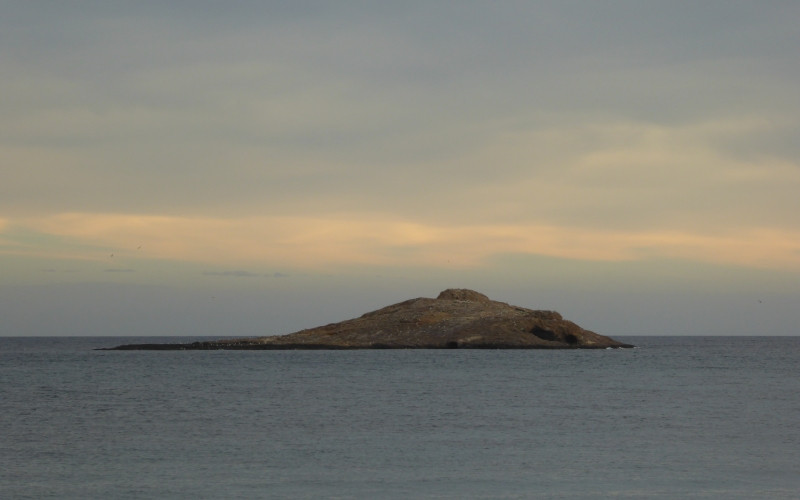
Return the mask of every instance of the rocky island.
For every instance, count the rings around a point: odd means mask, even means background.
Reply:
[[[117,346],[107,350],[210,350],[219,349],[260,350],[316,349],[444,349],[461,348],[484,349],[593,349],[634,347],[585,329],[565,319],[558,312],[530,309],[492,300],[485,295],[469,289],[449,289],[440,293],[437,298],[416,298],[385,307],[356,318],[284,335],[220,340],[179,344],[133,344]]]

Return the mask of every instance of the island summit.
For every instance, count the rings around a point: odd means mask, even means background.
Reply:
[[[250,350],[329,349],[448,349],[459,348],[482,349],[587,349],[628,348],[632,346],[582,328],[553,311],[535,310],[491,300],[485,295],[469,289],[446,289],[435,298],[418,298],[408,300],[367,313],[357,318],[278,336],[228,339],[180,344],[132,344],[113,347],[108,350],[206,350],[227,349]]]

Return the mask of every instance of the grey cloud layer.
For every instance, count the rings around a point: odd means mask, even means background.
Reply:
[[[359,2],[298,7],[295,3],[237,2],[223,9],[213,3],[130,4],[116,9],[93,2],[61,3],[45,6],[16,1],[0,28],[4,74],[0,148],[7,164],[1,208],[8,213],[84,211],[175,214],[264,212],[271,213],[384,210],[414,217],[437,215],[452,222],[463,216],[514,220],[534,213],[549,220],[585,221],[602,213],[616,219],[641,201],[641,181],[650,189],[687,186],[688,205],[702,203],[692,186],[711,187],[719,165],[706,166],[702,155],[673,158],[678,164],[596,167],[597,181],[578,165],[610,147],[648,154],[645,133],[584,132],[587,126],[676,127],[660,147],[668,148],[681,131],[709,122],[755,119],[765,123],[749,132],[700,136],[719,164],[727,153],[767,169],[795,169],[797,122],[784,118],[797,115],[795,50],[800,43],[793,21],[800,13],[797,3],[552,2],[454,3],[407,2],[381,6]],[[790,173],[760,189],[752,202],[785,213],[789,193],[797,181]],[[735,214],[738,201],[715,190],[710,198]],[[536,186],[558,192],[552,196],[570,203],[530,199]],[[741,200],[743,184],[729,190]],[[676,205],[668,193],[660,203]]]

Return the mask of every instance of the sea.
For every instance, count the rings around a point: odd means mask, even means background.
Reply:
[[[138,342],[187,342],[209,338],[108,337],[0,338],[0,499],[232,499],[279,498],[306,499],[599,499],[800,499],[800,337],[615,337],[638,346],[634,349],[579,350],[148,351],[101,351],[93,349]]]

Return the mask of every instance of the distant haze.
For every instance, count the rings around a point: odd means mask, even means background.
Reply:
[[[792,1],[736,2],[609,1],[597,2],[226,2],[35,2],[10,0],[0,12],[0,335],[256,335],[287,332],[353,317],[383,305],[456,287],[472,288],[500,300],[532,308],[555,309],[582,326],[606,335],[674,334],[795,335],[800,321],[800,64],[800,3]]]

